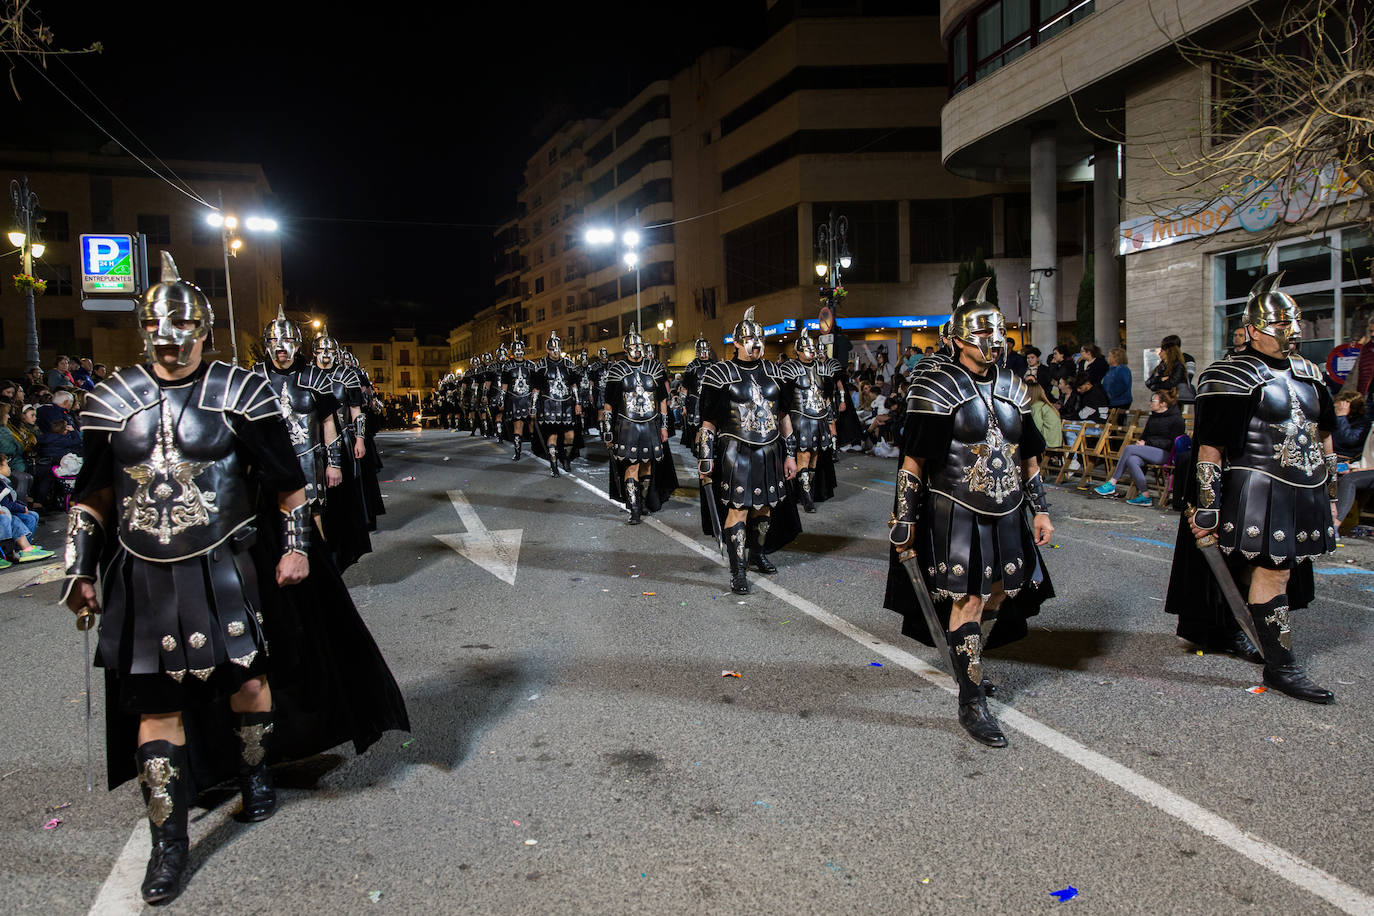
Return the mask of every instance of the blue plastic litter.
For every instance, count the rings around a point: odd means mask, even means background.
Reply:
[[[879,667],[883,667],[882,663],[878,662],[870,662],[870,666]]]
[[[1051,892],[1051,895],[1056,897],[1062,902],[1070,900],[1078,895],[1078,891],[1074,886],[1069,886],[1065,888]]]

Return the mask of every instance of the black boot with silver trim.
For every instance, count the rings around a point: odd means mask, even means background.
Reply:
[[[742,521],[724,529],[723,534],[728,557],[731,575],[731,591],[736,594],[745,595],[750,594],[750,588],[747,578],[748,552],[747,522]]]
[[[1296,664],[1291,648],[1291,633],[1289,617],[1289,600],[1286,595],[1279,595],[1267,603],[1247,605],[1261,642],[1265,660],[1262,679],[1265,685],[1295,698],[1318,704],[1328,704],[1334,701],[1334,694],[1310,680]]]
[[[982,681],[981,657],[983,642],[981,627],[977,622],[970,622],[947,634],[950,656],[959,689],[959,707],[958,716],[960,723],[975,740],[989,747],[999,748],[1007,746],[1007,740],[999,725],[988,709]]]
[[[147,809],[151,836],[151,852],[141,889],[143,900],[148,903],[168,903],[183,891],[189,856],[189,842],[187,829],[189,800],[185,781],[187,770],[187,754],[184,746],[158,740],[144,743],[135,751],[138,776]]]
[[[239,752],[239,782],[243,804],[236,818],[242,822],[256,822],[266,820],[276,812],[277,797],[266,762],[267,744],[274,728],[274,711],[237,714],[234,732],[238,742]]]
[[[624,482],[626,505],[629,513],[628,525],[637,525],[641,523],[642,505],[643,497],[638,480],[634,478],[626,478]]]
[[[760,572],[766,574],[772,574],[777,572],[777,568],[767,557],[763,550],[769,529],[770,521],[768,517],[759,517],[750,520],[749,525],[750,533],[748,558],[751,565]]]

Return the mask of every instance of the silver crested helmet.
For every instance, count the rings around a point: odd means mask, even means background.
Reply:
[[[578,364],[584,366],[588,364],[589,360],[589,355],[586,347],[582,347],[578,354]]]
[[[1284,354],[1291,353],[1302,338],[1301,309],[1290,295],[1277,289],[1285,272],[1280,271],[1262,276],[1251,289],[1243,313],[1243,324],[1254,333],[1264,334],[1275,339]]]
[[[622,343],[627,359],[637,361],[644,357],[643,337],[638,333],[635,323],[631,323],[627,332],[622,339]]]
[[[208,297],[195,285],[181,278],[170,252],[162,251],[161,281],[148,289],[139,305],[136,315],[139,333],[144,342],[146,358],[151,362],[156,362],[155,348],[161,346],[178,346],[177,365],[182,366],[188,365],[196,340],[212,339],[214,316]],[[194,327],[177,327],[194,321]]]
[[[803,327],[799,335],[795,345],[795,350],[799,358],[804,357],[809,359],[815,357],[816,351],[815,343],[810,336],[807,329]]]
[[[313,340],[313,349],[317,365],[323,369],[330,369],[336,367],[340,361],[340,346],[337,340],[328,334],[327,328],[322,328],[320,334]]]
[[[607,361],[609,359],[609,355],[608,351],[606,347],[603,346],[598,349],[598,358],[603,361]]]
[[[514,359],[519,359],[524,358],[525,354],[525,345],[522,339],[518,339],[513,342],[511,351]]]
[[[1006,348],[1005,318],[996,304],[987,301],[985,297],[991,278],[978,279],[966,289],[955,308],[950,320],[950,334],[952,338],[970,345],[978,354],[976,359],[984,365],[989,365],[997,361]]]
[[[556,357],[561,353],[561,339],[554,333],[551,332],[546,342],[546,352],[550,355]]]
[[[264,328],[262,339],[267,359],[276,362],[277,351],[284,351],[287,355],[286,364],[293,363],[302,344],[303,336],[299,326],[285,316],[284,308],[279,305],[278,316]]]
[[[703,334],[699,334],[694,343],[694,348],[696,357],[703,360],[709,360],[714,358],[714,354],[709,340]]]
[[[755,320],[754,307],[750,306],[745,312],[740,322],[736,324],[733,330],[733,337],[734,343],[746,352],[761,355],[764,347],[765,335],[763,327]]]

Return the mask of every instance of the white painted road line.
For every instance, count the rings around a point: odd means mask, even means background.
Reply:
[[[1009,707],[993,702],[1000,723],[1018,732],[1239,854],[1277,876],[1329,902],[1346,913],[1374,916],[1374,898],[1281,848],[1252,835],[1230,821],[1046,725]],[[955,690],[950,677],[903,650],[877,639],[873,635],[770,580],[755,576],[750,582],[856,642],[951,693]],[[727,562],[715,552],[655,518],[646,517],[646,523],[691,551],[724,567]],[[573,474],[578,484],[610,502],[608,495]]]

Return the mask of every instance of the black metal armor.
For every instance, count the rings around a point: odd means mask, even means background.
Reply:
[[[829,425],[833,418],[832,399],[836,389],[836,377],[841,371],[838,361],[826,358],[813,359],[810,363],[793,357],[782,364],[782,371],[796,389],[790,409],[793,428],[798,440],[798,450],[807,452],[830,447],[831,438]]]
[[[537,409],[539,419],[542,424],[569,428],[575,422],[578,403],[578,390],[582,380],[582,374],[569,358],[546,356],[537,362],[533,380],[540,393]],[[553,430],[545,429],[546,434]]]
[[[536,364],[522,357],[506,361],[499,375],[500,383],[506,387],[505,402],[505,419],[510,420],[526,420],[533,414],[532,378]]]
[[[1025,383],[1013,373],[999,366],[989,382],[980,382],[951,362],[917,375],[908,392],[907,407],[909,413],[953,417],[953,437],[949,444],[948,456],[929,477],[928,489],[946,496],[973,511],[988,515],[1004,515],[1019,510],[1023,499],[1019,447],[1022,429],[1031,406]]]
[[[622,359],[608,368],[602,381],[604,397],[611,398],[607,403],[614,415],[613,452],[618,459],[639,462],[656,461],[665,453],[659,432],[663,422],[657,406],[666,385],[666,370],[662,364],[649,357],[635,363]]]
[[[691,427],[699,427],[701,422],[700,403],[700,390],[702,379],[707,369],[717,361],[713,358],[705,359],[699,357],[693,359],[684,369],[682,375],[682,384],[686,394],[684,405],[684,425]]]
[[[1221,494],[1219,544],[1225,554],[1238,550],[1249,560],[1262,558],[1275,567],[1285,567],[1335,550],[1335,528],[1330,516],[1327,466],[1317,422],[1323,409],[1318,386],[1323,385],[1320,368],[1300,355],[1287,358],[1288,368],[1274,368],[1258,356],[1244,350],[1212,364],[1198,377],[1199,410],[1207,410],[1206,398],[1244,396],[1252,406],[1241,449],[1226,449],[1220,485]]]
[[[106,667],[127,664],[130,674],[168,673],[178,681],[189,671],[203,680],[224,660],[247,668],[263,647],[259,624],[239,597],[252,566],[238,562],[239,543],[252,537],[255,508],[235,446],[235,438],[228,415],[238,415],[252,422],[272,418],[280,409],[266,379],[217,361],[203,374],[160,386],[144,365],[121,370],[103,382],[89,395],[82,415],[83,431],[108,433],[115,466],[114,491],[118,542],[125,554],[148,562],[134,584],[135,592],[158,596],[130,636],[124,632],[128,610],[122,589],[108,590],[98,652]],[[213,618],[208,608],[177,601],[176,594],[202,594],[207,570],[216,599]],[[209,554],[209,566],[182,563]],[[117,555],[111,566],[124,563]]]
[[[253,372],[267,381],[275,396],[279,412],[288,429],[291,442],[306,480],[306,497],[308,502],[322,504],[326,495],[324,472],[326,464],[321,418],[329,412],[320,408],[325,401],[332,411],[334,383],[330,373],[311,364],[295,365],[283,371],[270,362],[262,362],[254,367]]]
[[[715,467],[712,475],[719,500],[738,508],[758,508],[776,505],[787,493],[783,464],[787,454],[781,431],[781,422],[791,395],[791,382],[777,364],[767,360],[746,361],[733,359],[712,364],[702,376],[702,420],[716,426]]]

